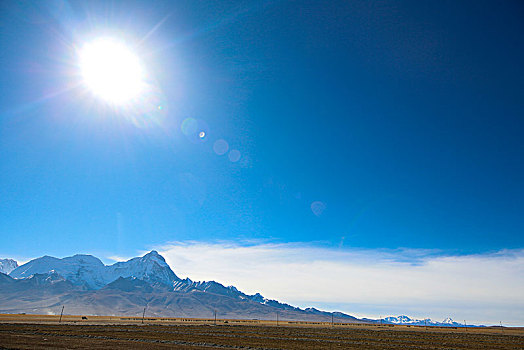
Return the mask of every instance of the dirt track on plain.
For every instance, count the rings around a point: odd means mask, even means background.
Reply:
[[[414,328],[367,326],[345,327],[310,327],[254,325],[169,325],[113,324],[102,325],[82,324],[48,324],[2,323],[0,327],[0,349],[116,349],[120,348],[137,349],[255,349],[263,350],[276,349],[445,349],[524,349],[524,331],[517,329],[502,331],[485,329],[485,331],[457,329],[453,330]]]

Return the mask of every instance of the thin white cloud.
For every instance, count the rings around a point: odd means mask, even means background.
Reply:
[[[418,318],[430,317],[439,320],[449,316],[462,320],[467,319],[469,323],[491,324],[524,325],[524,250],[510,250],[478,255],[443,255],[429,250],[367,250],[326,248],[301,244],[260,244],[241,245],[229,243],[175,242],[156,248],[166,259],[177,275],[195,280],[214,280],[227,285],[233,285],[248,294],[258,292],[267,297],[299,306],[316,306],[331,310],[337,310],[360,316],[377,317],[383,315],[405,313]]]
[[[133,257],[124,257],[120,256],[115,255],[111,256],[108,256],[107,259],[112,260],[114,262],[122,262],[130,260]]]

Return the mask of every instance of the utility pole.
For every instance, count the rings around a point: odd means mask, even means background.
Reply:
[[[331,313],[332,318],[331,316],[331,323],[333,329],[334,326],[334,315],[335,314]]]
[[[214,325],[216,326],[217,315],[216,310],[215,308],[214,313]]]
[[[278,327],[279,323],[279,315],[277,311],[276,316],[276,324]]]
[[[427,330],[427,319],[424,319],[425,330]]]
[[[465,330],[467,333],[467,324],[465,319],[464,322]]]
[[[61,312],[59,320],[59,322],[60,324],[62,319],[64,308],[64,306],[62,306]]]
[[[380,326],[382,326],[382,318],[380,314]]]
[[[142,325],[144,322],[144,320],[146,308],[148,306],[144,307],[143,312],[142,321]]]

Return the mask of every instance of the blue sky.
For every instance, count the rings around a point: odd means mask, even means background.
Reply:
[[[136,252],[176,241],[301,243],[334,248],[435,250],[443,254],[483,254],[524,247],[524,143],[524,87],[524,5],[518,1],[491,2],[421,1],[379,2],[350,1],[308,2],[100,1],[49,1],[38,3],[21,1],[0,4],[0,224],[2,256],[33,257],[46,254],[60,256],[83,252],[106,256],[134,256]],[[149,73],[156,92],[147,98],[162,109],[132,111],[114,108],[79,86],[77,48],[100,35],[120,39],[135,51]]]

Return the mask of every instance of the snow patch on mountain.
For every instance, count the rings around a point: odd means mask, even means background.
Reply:
[[[259,293],[252,295],[248,295],[240,291],[234,286],[226,286],[214,281],[205,281],[195,282],[187,278],[186,279],[175,282],[173,286],[173,290],[179,292],[189,292],[196,290],[230,297],[236,299],[243,300],[247,300],[266,305],[285,310],[298,310],[300,309],[290,305],[273,300],[268,299],[264,297]]]
[[[173,290],[179,292],[190,292],[194,290],[216,294],[220,295],[227,296],[237,299],[249,299],[249,296],[239,291],[236,287],[232,286],[225,286],[217,282],[213,281],[203,281],[195,282],[187,278],[186,279],[178,281],[173,284]]]
[[[12,259],[0,259],[0,273],[8,274],[12,271],[18,267],[18,262]]]

